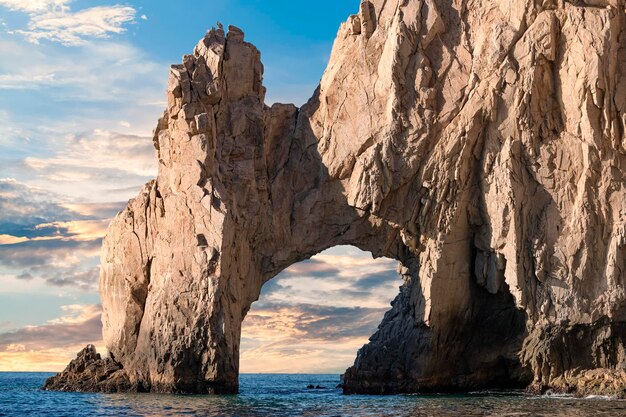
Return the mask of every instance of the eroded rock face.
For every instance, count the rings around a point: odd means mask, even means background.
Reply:
[[[375,0],[361,2],[360,12],[341,25],[327,69],[315,94],[303,108],[283,104],[265,105],[260,55],[237,28],[211,30],[181,64],[172,67],[168,88],[168,107],[153,136],[159,159],[159,173],[112,223],[104,243],[100,287],[106,345],[135,389],[148,391],[217,393],[237,391],[241,323],[264,283],[292,264],[335,245],[349,244],[399,261],[404,284],[380,326],[345,375],[345,392],[384,393],[470,389],[497,386],[576,386],[576,378],[610,371],[619,389],[626,363],[626,22],[624,1],[586,2],[503,0],[469,1]]]

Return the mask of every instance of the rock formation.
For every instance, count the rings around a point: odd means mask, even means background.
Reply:
[[[385,393],[474,389],[484,387],[522,387],[604,391],[597,379],[610,372],[613,392],[624,393],[626,356],[626,21],[624,0],[565,1],[537,0],[362,0],[359,12],[341,26],[319,89],[302,109],[289,104],[265,105],[260,54],[236,27],[212,29],[169,75],[168,106],[153,136],[159,159],[159,177],[147,185],[110,226],[103,247],[100,283],[105,341],[124,389],[159,392],[223,393],[237,391],[241,323],[264,283],[289,266],[330,247],[346,243],[398,261],[404,284],[379,328],[344,375],[346,393]],[[56,377],[47,387],[63,389],[63,377]]]
[[[72,361],[63,372],[46,380],[43,389],[48,390],[76,391],[81,392],[124,392],[134,389],[130,383],[127,374],[120,364],[111,358],[101,358],[93,345],[89,345],[77,354],[77,358]]]

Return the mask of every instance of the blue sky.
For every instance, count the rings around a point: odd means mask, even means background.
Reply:
[[[339,24],[358,9],[358,0],[305,2],[285,1],[192,1],[0,0],[0,370],[59,370],[82,345],[100,340],[97,282],[101,239],[109,221],[156,171],[150,133],[165,106],[165,90],[169,65],[180,62],[209,28],[218,22],[239,26],[262,53],[268,102],[304,103],[316,87],[326,65]],[[267,285],[243,326],[242,371],[341,371],[353,360],[356,351],[376,327],[400,283],[390,260],[376,260],[353,248],[334,248],[307,262],[293,266]]]

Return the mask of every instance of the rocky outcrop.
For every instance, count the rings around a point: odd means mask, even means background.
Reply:
[[[71,361],[64,371],[53,377],[47,379],[43,388],[45,390],[63,391],[84,392],[101,392],[106,393],[131,391],[133,388],[129,382],[126,372],[122,369],[121,365],[112,358],[101,358],[93,345],[89,345],[77,354],[77,358]]]
[[[561,394],[572,395],[578,397],[603,396],[618,399],[626,399],[626,370],[597,368],[597,369],[574,371],[567,371],[562,375],[551,380],[549,387],[540,383],[535,383],[528,387],[527,392],[535,394]]]
[[[159,159],[159,173],[111,224],[103,248],[100,286],[105,343],[134,390],[213,393],[237,391],[241,323],[263,284],[290,265],[334,245],[350,244],[378,255],[397,259],[404,284],[378,329],[345,374],[345,393],[384,393],[474,389],[484,387],[558,387],[604,371],[615,377],[616,386],[624,385],[626,305],[626,24],[624,0],[584,1],[486,0],[482,1],[374,0],[361,2],[360,12],[341,26],[319,88],[303,108],[283,104],[265,105],[260,54],[236,27],[212,29],[170,74],[167,108],[153,136]]]

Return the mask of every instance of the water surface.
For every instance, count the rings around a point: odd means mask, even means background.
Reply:
[[[307,375],[245,374],[240,377],[240,395],[208,396],[162,395],[152,394],[91,394],[46,392],[39,389],[50,373],[0,373],[0,416],[42,415],[55,416],[237,416],[245,417],[268,416],[286,417],[305,416],[372,416],[406,417],[439,416],[564,416],[570,417],[585,416],[626,416],[626,402],[599,398],[591,399],[527,396],[520,392],[485,392],[463,395],[413,395],[379,396],[343,395],[340,389],[335,388],[339,381],[339,375]],[[312,390],[306,388],[309,384],[322,386],[326,388]]]

